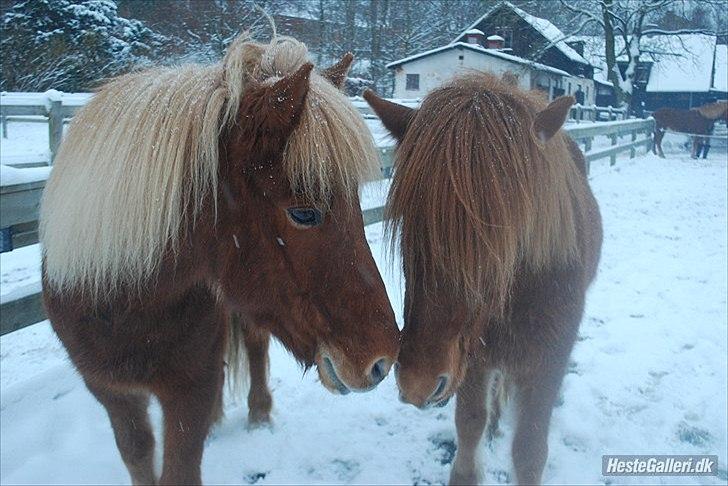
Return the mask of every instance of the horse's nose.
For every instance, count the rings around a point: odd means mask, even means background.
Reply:
[[[386,376],[388,372],[391,365],[391,361],[386,358],[378,358],[371,366],[370,370],[368,374],[371,385],[375,386],[381,382]]]
[[[450,377],[447,373],[439,375],[435,384],[434,388],[430,389],[429,394],[420,392],[416,389],[405,392],[400,384],[400,392],[399,397],[400,401],[411,404],[419,408],[423,409],[435,404],[446,403],[443,399],[446,391],[447,391]],[[418,389],[422,390],[423,386]]]

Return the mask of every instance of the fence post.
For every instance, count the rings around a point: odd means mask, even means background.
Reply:
[[[62,138],[63,132],[63,125],[62,100],[54,100],[50,102],[50,109],[48,113],[49,140],[50,158],[50,165],[52,165]]]
[[[608,112],[608,121],[612,121],[613,111],[613,107],[610,105],[609,104],[607,108]]]
[[[631,138],[632,144],[636,143],[637,137],[637,132],[636,130],[632,130],[631,134]],[[634,145],[630,148],[630,158],[635,158],[636,154],[636,148]]]
[[[610,135],[611,141],[611,145],[613,146],[617,145],[618,139],[618,137],[616,133],[612,133],[614,134]],[[614,154],[610,156],[610,166],[614,166],[616,163],[616,154]]]
[[[6,116],[2,115],[0,115],[0,120],[2,127],[2,138],[7,138],[7,120]]]

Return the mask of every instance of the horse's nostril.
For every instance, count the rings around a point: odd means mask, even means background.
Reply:
[[[381,358],[375,362],[371,369],[370,374],[370,380],[372,385],[375,385],[381,382],[385,377],[387,373],[389,364],[388,360],[385,358]]]
[[[430,397],[430,400],[434,400],[441,396],[444,391],[446,390],[448,382],[448,375],[440,375],[438,378],[438,382],[436,387],[434,391]]]

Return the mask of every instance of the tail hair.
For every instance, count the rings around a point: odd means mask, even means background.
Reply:
[[[490,442],[495,438],[500,436],[499,425],[500,418],[503,410],[506,406],[509,398],[509,382],[506,375],[501,370],[494,370],[489,374],[486,391],[487,423],[487,440]]]
[[[249,386],[248,358],[245,346],[243,327],[245,324],[239,314],[234,313],[229,316],[228,337],[225,357],[226,365],[226,374],[227,390],[229,395],[235,403],[240,398],[241,398]]]

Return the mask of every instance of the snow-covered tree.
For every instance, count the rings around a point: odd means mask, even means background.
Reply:
[[[725,26],[718,22],[712,25],[702,25],[694,18],[698,8],[703,12],[712,9],[716,12],[715,18],[720,18],[719,14],[725,7],[725,0],[703,0],[697,4],[689,0],[600,0],[596,2],[574,2],[570,0],[560,0],[561,6],[575,15],[575,19],[580,22],[575,31],[577,33],[590,26],[600,26],[605,39],[605,56],[608,80],[613,84],[619,104],[630,105],[635,87],[635,79],[642,55],[655,47],[655,42],[644,41],[654,35],[666,36],[694,33],[726,35]],[[689,13],[693,15],[691,26],[682,28],[664,25],[667,12],[671,12],[674,17],[680,17],[675,12],[683,12],[682,18],[686,19]],[[626,59],[626,63],[618,63],[620,58]],[[675,20],[668,16],[673,24]]]
[[[2,64],[2,77],[0,81],[0,89],[18,91],[41,91],[52,88],[67,91],[88,91],[104,79],[126,71],[136,65],[146,63],[163,38],[146,27],[138,20],[128,19],[118,16],[116,3],[110,0],[88,0],[82,1],[56,0],[29,0],[18,2],[2,16],[2,38],[0,45]]]

